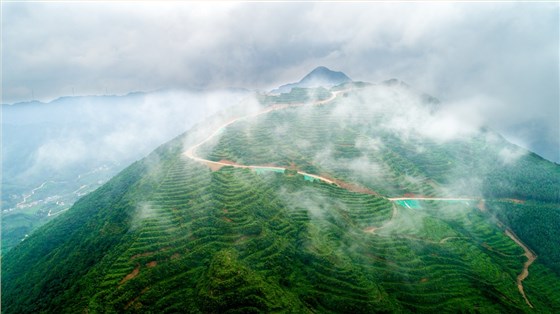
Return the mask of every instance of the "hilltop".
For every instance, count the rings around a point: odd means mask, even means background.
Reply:
[[[344,83],[353,82],[347,75],[342,72],[337,71],[333,71],[323,66],[318,66],[313,70],[305,76],[298,82],[283,85],[276,89],[270,92],[273,94],[278,94],[287,93],[291,92],[293,88],[312,88],[321,87],[330,88]]]

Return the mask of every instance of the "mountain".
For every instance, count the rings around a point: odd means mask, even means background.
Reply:
[[[297,83],[292,83],[280,86],[278,89],[271,91],[272,94],[276,94],[289,93],[294,88],[308,88],[323,87],[328,88],[345,83],[351,82],[352,80],[342,72],[333,71],[323,66],[319,66],[313,70],[309,73]]]
[[[295,89],[287,96],[261,95],[199,124],[123,170],[100,188],[77,201],[70,209],[36,231],[2,258],[2,309],[4,313],[69,312],[181,312],[227,313],[268,312],[326,313],[421,312],[559,313],[560,293],[556,287],[560,281],[560,200],[559,196],[560,166],[518,147],[483,126],[471,125],[434,108],[432,102],[402,84],[367,84],[350,82],[333,88]]]

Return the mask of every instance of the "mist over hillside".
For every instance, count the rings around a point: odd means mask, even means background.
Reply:
[[[262,3],[242,2],[214,4],[210,3],[150,3],[121,5],[108,2],[61,3],[5,2],[2,9],[3,61],[2,104],[36,100],[47,101],[65,95],[125,94],[136,90],[148,91],[163,88],[186,88],[215,89],[237,86],[258,90],[270,90],[288,82],[295,82],[320,64],[340,70],[356,81],[378,82],[390,78],[398,78],[444,102],[481,113],[492,127],[511,141],[552,161],[560,163],[560,125],[559,8],[556,3],[501,2],[481,4],[465,2],[435,3],[410,2],[392,3],[376,2],[350,3],[338,2],[284,3]]]
[[[560,5],[554,2],[306,1],[302,2],[84,1],[1,1],[0,6],[1,52],[0,312],[5,313],[547,313],[560,314]]]
[[[253,95],[199,123],[130,166],[25,239],[3,257],[2,303],[5,313],[60,312],[297,312],[301,313],[444,312],[489,312],[554,313],[560,310],[560,297],[555,286],[560,280],[560,229],[560,166],[505,140],[501,135],[488,128],[478,114],[444,104],[397,79],[376,83],[346,81],[337,85],[308,88],[293,86],[289,93]]]
[[[71,207],[76,200],[99,187],[132,162],[143,157],[159,145],[220,110],[235,104],[248,95],[249,91],[225,89],[213,91],[175,91],[171,90],[148,93],[133,93],[122,96],[94,96],[62,97],[48,103],[32,102],[2,106],[2,252],[4,253],[27,236],[37,227]]]

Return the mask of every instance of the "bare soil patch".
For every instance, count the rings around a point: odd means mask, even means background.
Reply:
[[[341,187],[349,191],[359,193],[373,195],[378,196],[380,195],[376,192],[370,189],[353,183],[349,183],[336,179],[332,179],[325,177],[323,177],[332,181]]]
[[[130,273],[125,276],[119,283],[121,285],[130,280],[134,278],[138,275],[140,270],[140,266],[138,264],[137,267]]]
[[[157,261],[152,261],[148,263],[145,265],[149,268],[155,267],[157,265]]]

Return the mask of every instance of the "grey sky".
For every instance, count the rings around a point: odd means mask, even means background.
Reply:
[[[469,106],[515,142],[538,151],[550,159],[559,160],[559,3],[234,3],[120,3],[98,2],[76,3],[2,3],[3,103],[31,100],[32,93],[36,99],[49,100],[63,95],[82,94],[126,93],[130,91],[189,87],[204,88],[241,87],[253,89],[269,89],[299,79],[316,66],[322,65],[344,72],[353,79],[375,82],[395,77],[452,105]]]

